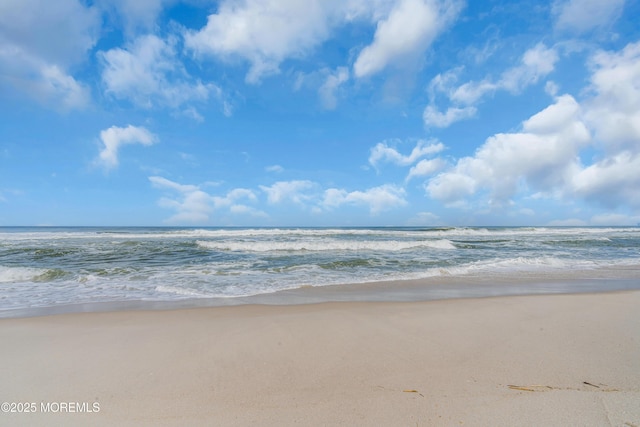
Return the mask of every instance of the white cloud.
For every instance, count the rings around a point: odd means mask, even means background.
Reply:
[[[430,212],[419,212],[413,217],[408,221],[408,225],[419,226],[427,226],[440,225],[441,223],[439,216]]]
[[[559,89],[559,87],[555,82],[551,81],[547,81],[545,84],[545,92],[549,95],[553,97],[557,96]]]
[[[386,141],[376,144],[371,150],[369,158],[369,163],[375,167],[382,162],[389,162],[401,166],[407,166],[413,164],[422,157],[440,152],[445,149],[444,145],[439,142],[422,140],[418,140],[415,146],[409,155],[404,155],[398,152],[396,149],[389,146],[390,143],[396,143],[399,141]]]
[[[555,65],[559,58],[557,52],[554,48],[548,48],[542,42],[532,48],[526,51],[522,58],[522,64],[504,72],[497,84],[498,87],[513,93],[519,92],[526,87],[536,83],[543,77],[549,74],[555,69]]]
[[[11,46],[15,49],[37,58],[44,63],[57,65],[65,68],[70,65],[75,64],[84,58],[86,53],[96,42],[100,27],[100,15],[95,7],[85,7],[82,2],[75,0],[58,0],[54,2],[46,0],[3,0],[0,4],[0,45]]]
[[[172,111],[171,115],[176,118],[188,118],[194,121],[202,124],[205,120],[204,118],[194,106],[186,106],[185,108]]]
[[[408,59],[412,60],[423,54],[440,32],[444,29],[455,19],[462,8],[462,2],[455,0],[438,1],[434,0],[399,0],[385,19],[378,22],[373,42],[362,50],[354,64],[354,75],[359,78],[366,77],[377,73],[399,61],[404,62]]]
[[[546,47],[544,44],[540,43],[526,51],[522,57],[520,65],[508,69],[504,71],[496,82],[492,82],[488,80],[477,82],[468,82],[451,91],[450,95],[450,99],[455,102],[465,105],[476,104],[485,94],[492,93],[498,90],[506,90],[512,93],[517,93],[529,86],[536,83],[543,77],[549,74],[555,69],[555,65],[559,58],[555,49]]]
[[[128,144],[139,144],[147,146],[154,144],[157,140],[156,136],[143,127],[138,127],[130,125],[124,128],[113,126],[100,132],[100,139],[104,147],[99,154],[99,161],[105,168],[110,169],[118,166],[118,152],[121,146]]]
[[[24,60],[18,64],[21,69],[20,73],[30,73],[31,75],[25,78],[19,77],[12,78],[13,87],[21,89],[28,94],[41,103],[54,109],[65,111],[76,109],[82,109],[88,105],[91,97],[89,88],[84,84],[78,81],[70,75],[66,73],[56,65],[51,65],[40,62],[32,58],[27,58],[16,55],[14,59],[19,58]],[[0,47],[0,61],[4,53]]]
[[[193,192],[198,190],[198,187],[193,185],[186,185],[177,183],[169,180],[163,177],[156,176],[152,176],[148,178],[154,186],[158,188],[165,188],[173,190],[178,192],[185,193]]]
[[[440,73],[433,77],[430,82],[428,86],[428,91],[431,102],[435,102],[434,101],[438,93],[442,93],[449,94],[459,79],[459,75],[465,68],[461,66],[450,70],[444,73]]]
[[[164,7],[169,6],[177,2],[179,0],[98,0],[96,3],[102,8],[109,12],[116,14],[122,22],[124,28],[129,35],[139,31],[149,31],[153,30],[157,18]]]
[[[471,159],[461,159],[455,169],[440,174],[429,181],[425,188],[430,197],[444,202],[448,204],[454,203],[473,195],[477,190],[479,185],[476,179],[467,172],[470,168],[469,165]]]
[[[593,97],[584,103],[586,111],[585,115],[587,122],[595,131],[596,146],[603,151],[604,156],[591,165],[581,170],[573,176],[572,185],[577,195],[610,208],[625,205],[640,209],[640,142],[640,42],[628,45],[619,52],[597,52],[592,59],[593,72],[590,87]]]
[[[555,65],[559,58],[556,50],[540,43],[523,53],[520,64],[504,71],[498,80],[486,79],[479,81],[470,81],[457,86],[458,74],[463,71],[460,67],[443,74],[439,74],[433,78],[429,85],[430,103],[424,110],[423,119],[427,127],[447,127],[456,122],[475,116],[477,109],[474,105],[480,102],[482,98],[499,90],[505,90],[514,94],[518,93],[527,87],[536,83],[555,69]],[[448,107],[446,111],[442,112],[435,106],[436,98],[439,93],[444,94],[453,105]]]
[[[88,88],[69,74],[68,69],[81,61],[96,42],[100,26],[100,18],[96,8],[87,7],[75,0],[62,0],[54,2],[43,0],[5,0],[0,3],[0,85],[23,91],[46,105],[65,110],[85,107],[90,99]]]
[[[320,104],[325,110],[334,110],[338,105],[339,100],[343,98],[345,93],[343,86],[349,81],[350,76],[349,67],[339,66],[334,69],[331,69],[326,67],[306,73],[300,71],[296,72],[292,81],[292,91],[297,92],[303,90],[313,90],[317,91]]]
[[[357,77],[373,74],[394,63],[421,56],[437,35],[457,16],[462,4],[461,0],[402,0],[398,2],[390,0],[310,0],[302,2],[297,0],[222,0],[216,13],[209,15],[207,24],[198,31],[185,31],[185,46],[197,55],[210,55],[224,60],[243,59],[251,64],[245,80],[256,85],[263,77],[278,73],[280,64],[287,59],[303,57],[330,37],[332,29],[356,20],[368,19],[377,25],[374,41],[361,52],[353,69]]]
[[[576,194],[588,200],[609,208],[613,208],[624,205],[640,208],[640,162],[640,154],[625,151],[593,164],[578,172],[572,177],[571,183]]]
[[[453,90],[450,90],[449,98],[450,100],[463,105],[469,105],[477,103],[486,94],[494,92],[500,88],[499,84],[486,80],[478,82],[472,81],[463,84]]]
[[[264,169],[268,172],[276,173],[280,173],[284,171],[284,169],[282,166],[278,165],[270,165],[272,166],[268,166]]]
[[[439,111],[433,105],[429,105],[424,109],[423,118],[424,122],[427,127],[434,127],[445,128],[456,122],[475,116],[477,109],[469,106],[461,108],[457,107],[449,107],[446,112],[443,113]]]
[[[250,206],[239,204],[235,204],[230,207],[229,210],[232,214],[246,215],[259,218],[268,218],[268,214],[263,211],[257,209]]]
[[[167,220],[168,223],[202,223],[207,222],[212,211],[212,199],[210,195],[193,185],[187,185],[179,184],[162,177],[152,176],[149,179],[153,186],[157,188],[171,190],[180,193],[178,200],[166,197],[162,197],[158,202],[161,207],[172,209],[178,212]]]
[[[358,191],[348,192],[343,189],[338,189],[332,188],[325,190],[322,205],[324,209],[332,209],[345,205],[368,206],[371,214],[376,215],[383,211],[407,205],[405,198],[405,189],[392,185],[386,184],[378,187],[371,188],[365,191]]]
[[[628,45],[619,52],[597,52],[591,60],[592,72],[590,90],[596,95],[586,103],[588,110],[586,117],[590,125],[594,128],[600,145],[607,153],[615,154],[628,149],[636,154],[640,151],[640,94],[640,41]]]
[[[276,204],[288,201],[298,204],[303,204],[311,199],[314,196],[308,192],[315,188],[316,184],[307,180],[295,180],[291,181],[279,181],[270,186],[259,186],[259,188],[267,194],[267,199],[270,204]]]
[[[281,181],[269,186],[258,186],[267,196],[267,202],[272,205],[287,203],[292,203],[311,212],[320,214],[347,205],[367,207],[373,216],[383,211],[407,205],[405,189],[388,184],[361,191],[349,191],[333,188],[320,192],[317,183],[304,180],[297,181]],[[152,176],[148,178],[154,187],[178,194],[178,196],[162,197],[159,201],[160,206],[177,212],[166,221],[170,223],[203,223],[208,221],[213,213],[222,209],[233,214],[240,214],[263,218],[268,216],[265,212],[249,205],[259,203],[256,193],[252,189],[239,188],[229,191],[223,196],[212,195],[204,191],[201,186],[180,184],[158,176]]]
[[[254,192],[248,189],[241,188],[237,188],[230,191],[223,197],[216,196],[212,198],[215,207],[217,208],[234,206],[237,201],[240,200],[245,199],[252,202],[256,202],[257,198]]]
[[[523,122],[522,133],[497,134],[489,138],[476,152],[474,156],[460,159],[453,168],[436,176],[427,184],[426,189],[431,197],[450,203],[455,202],[470,196],[482,189],[490,190],[492,203],[503,204],[519,191],[523,185],[538,191],[546,191],[563,185],[579,167],[578,151],[590,142],[590,134],[580,117],[580,107],[573,97],[565,95],[557,98],[555,103]]]
[[[578,33],[582,33],[609,25],[619,17],[624,7],[625,0],[557,0],[553,6],[553,13],[556,18],[556,27],[560,29],[573,31]]]
[[[334,72],[330,72],[321,86],[318,91],[323,107],[328,110],[334,110],[337,106],[337,98],[336,93],[342,84],[344,84],[349,78],[349,70],[345,67],[338,67]]]
[[[190,31],[185,34],[185,44],[197,54],[209,54],[226,58],[240,57],[250,62],[251,66],[246,78],[247,82],[258,83],[262,77],[279,72],[279,64],[288,57],[299,57],[323,41],[328,38],[332,15],[338,3],[331,1],[313,0],[301,2],[296,0],[261,0],[229,1],[220,2],[217,13],[209,15],[207,25],[199,31]]]
[[[617,52],[597,52],[590,60],[592,72],[589,85],[584,92],[586,98],[580,106],[570,95],[558,96],[554,104],[523,122],[521,132],[494,135],[486,140],[473,156],[462,158],[451,168],[437,175],[426,184],[426,191],[431,197],[449,203],[458,203],[485,190],[491,195],[491,203],[503,204],[520,191],[535,191],[533,198],[542,197],[571,200],[579,199],[611,209],[623,208],[640,209],[640,142],[640,41],[629,45]],[[590,164],[584,165],[580,159],[581,150],[588,147],[596,152],[589,152]],[[539,70],[547,70],[551,68],[542,66]],[[622,220],[615,217],[610,223]],[[549,92],[555,92],[556,88],[552,87]],[[543,59],[541,63],[551,63]]]
[[[158,176],[152,176],[148,178],[154,187],[179,193],[178,198],[162,197],[158,202],[161,207],[171,209],[177,212],[165,222],[174,224],[187,223],[205,223],[209,221],[210,217],[215,210],[225,209],[234,214],[240,214],[261,217],[267,217],[265,213],[250,206],[239,202],[244,201],[255,203],[258,199],[253,191],[241,188],[231,190],[224,196],[213,196],[202,190],[200,186],[180,184]]]
[[[420,161],[414,166],[410,170],[405,180],[406,182],[410,181],[413,177],[422,177],[432,175],[436,172],[442,169],[446,164],[444,160],[438,158],[436,159],[424,159]]]
[[[43,78],[39,83],[37,91],[40,95],[43,95],[49,99],[57,99],[62,105],[64,109],[80,108],[88,104],[90,97],[89,90],[85,85],[78,82],[71,76],[63,72],[56,66],[45,66],[40,71]]]
[[[176,56],[175,39],[171,38],[164,40],[154,35],[146,35],[138,38],[125,49],[115,48],[105,52],[98,52],[103,64],[102,79],[106,88],[106,92],[119,99],[129,99],[138,106],[149,108],[160,105],[172,108],[177,108],[194,101],[207,101],[212,93],[217,98],[221,98],[221,91],[216,85],[209,83],[205,84],[190,77]],[[183,113],[201,122],[202,118],[195,108],[189,105]]]

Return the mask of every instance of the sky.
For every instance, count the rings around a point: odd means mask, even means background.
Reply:
[[[483,0],[0,0],[0,226],[163,226],[448,226],[527,225],[562,226],[637,225],[640,217],[640,0]]]

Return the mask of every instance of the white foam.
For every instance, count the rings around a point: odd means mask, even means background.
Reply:
[[[240,239],[268,237],[281,238],[325,237],[346,236],[362,236],[432,238],[479,237],[489,238],[493,237],[502,238],[508,236],[514,237],[531,236],[571,236],[607,234],[629,234],[636,235],[640,234],[640,228],[636,227],[617,228],[613,227],[602,228],[594,227],[573,228],[569,227],[524,227],[502,228],[480,228],[455,227],[443,229],[434,228],[414,229],[375,228],[371,229],[359,228],[318,228],[302,229],[295,228],[203,229],[181,229],[151,230],[147,232],[98,230],[83,230],[8,232],[0,232],[0,241],[8,242],[25,241],[50,241],[76,239],[82,240],[87,239],[116,241],[129,240],[189,238],[199,238]]]
[[[473,262],[456,266],[435,268],[427,271],[425,277],[438,276],[456,276],[490,273],[541,272],[576,269],[584,270],[602,267],[595,261],[563,259],[554,257],[536,257],[532,258],[520,257],[505,259],[496,259]]]
[[[10,267],[0,266],[0,283],[5,283],[20,282],[31,281],[43,274],[47,272],[47,270],[38,268],[26,267]]]
[[[427,248],[447,250],[457,249],[451,241],[444,239],[436,240],[414,241],[400,241],[396,240],[386,241],[367,241],[324,239],[318,240],[275,241],[197,241],[198,245],[203,248],[221,251],[260,252],[292,252],[307,251],[311,252],[330,251],[398,251],[420,248],[422,247]]]
[[[155,287],[155,290],[162,293],[168,293],[181,296],[199,298],[205,298],[210,297],[213,295],[203,292],[199,292],[195,290],[182,287],[171,286],[167,285],[160,285]]]

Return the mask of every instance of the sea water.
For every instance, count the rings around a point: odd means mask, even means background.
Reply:
[[[288,289],[429,278],[432,283],[438,283],[439,278],[458,278],[461,283],[475,278],[510,277],[515,285],[524,276],[542,277],[563,272],[582,272],[582,278],[605,268],[614,277],[617,270],[626,272],[625,278],[640,285],[640,227],[556,228],[552,227],[346,228],[52,228],[0,227],[0,310],[7,310],[79,304],[132,301],[171,301],[201,299],[230,299],[277,293]]]

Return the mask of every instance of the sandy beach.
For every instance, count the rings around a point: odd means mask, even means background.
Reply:
[[[3,411],[0,416],[1,425],[255,425],[540,426],[640,426],[640,291],[613,293],[503,297],[417,302],[360,303],[356,302],[277,306],[254,305],[155,311],[123,311],[99,313],[79,313],[0,320],[0,371]]]

